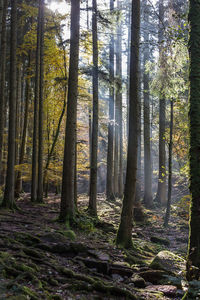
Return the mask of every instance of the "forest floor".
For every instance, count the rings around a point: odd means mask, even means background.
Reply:
[[[114,242],[120,217],[121,202],[118,200],[114,202],[107,202],[102,194],[98,196],[98,220],[87,216],[86,210],[88,198],[84,196],[79,197],[79,209],[80,213],[73,231],[68,229],[66,225],[61,224],[56,221],[59,211],[59,198],[51,194],[42,206],[31,203],[27,193],[17,203],[19,210],[13,211],[0,210],[0,299],[11,299],[16,300],[35,299],[88,299],[181,299],[184,293],[185,257],[187,249],[188,227],[188,221],[181,216],[177,215],[175,207],[173,209],[168,229],[163,228],[163,217],[164,211],[157,209],[150,211],[145,211],[145,222],[134,224],[133,234],[134,248],[128,251],[116,247]]]

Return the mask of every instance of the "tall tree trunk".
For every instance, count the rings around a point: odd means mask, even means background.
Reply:
[[[118,197],[121,198],[123,197],[123,126],[122,121],[123,115],[122,117],[123,112],[122,103],[122,23],[121,21],[118,25],[117,34],[117,40],[118,49],[117,47],[118,55],[118,65],[119,63],[118,74],[119,84],[118,88],[119,88],[118,94],[119,98],[119,109],[118,124],[119,144],[119,157],[118,176]],[[117,0],[117,5],[120,12],[121,9],[121,0]]]
[[[17,40],[17,0],[12,0],[11,5],[11,38],[10,43],[11,41],[10,48],[10,84],[9,107],[9,121],[8,144],[8,156],[7,165],[6,182],[4,194],[4,198],[2,204],[3,207],[12,208],[14,207],[14,194],[15,176],[15,172],[14,168],[15,164],[15,131],[16,109],[16,70],[17,64],[16,60]]]
[[[169,150],[168,168],[168,197],[167,206],[164,223],[164,226],[167,227],[169,222],[170,216],[171,202],[172,184],[172,156],[173,138],[173,101],[172,99],[170,105],[171,109],[170,126],[170,133]]]
[[[34,110],[33,140],[32,145],[33,143],[32,154],[32,172],[31,193],[31,201],[35,202],[37,199],[37,173],[38,153],[38,112],[39,92],[39,87],[40,79],[39,81],[40,75],[40,52],[41,32],[41,25],[40,27],[41,21],[41,16],[40,5],[38,8],[38,12],[37,33],[37,42],[36,57],[36,61],[35,82],[35,89]]]
[[[25,150],[27,133],[28,121],[29,108],[30,94],[30,80],[29,75],[31,63],[31,53],[29,53],[28,63],[27,68],[28,71],[27,72],[26,84],[25,91],[25,104],[24,119],[22,135],[20,148],[19,159],[19,165],[22,165],[24,161]],[[15,185],[15,193],[17,197],[19,196],[22,191],[22,181],[21,176],[22,178],[22,173],[20,169],[17,173],[17,177]]]
[[[43,109],[44,95],[43,91],[44,87],[44,0],[40,0],[41,21],[40,26],[41,26],[40,39],[40,72],[39,79],[40,83],[39,86],[39,107],[38,138],[38,181],[37,198],[37,202],[43,202]]]
[[[153,203],[152,188],[152,173],[151,150],[151,137],[150,110],[150,105],[149,82],[149,75],[145,70],[147,62],[148,62],[150,57],[149,40],[149,32],[147,28],[148,28],[149,18],[149,8],[146,0],[145,0],[144,7],[144,20],[145,24],[144,39],[144,46],[143,63],[144,67],[143,82],[143,92],[144,104],[143,108],[144,118],[144,203],[146,208],[148,208],[152,207]]]
[[[0,0],[0,49],[1,47],[1,42],[2,34],[3,20],[3,14],[4,0]]]
[[[138,113],[139,91],[139,48],[140,26],[140,0],[132,0],[132,12],[131,39],[131,50],[130,73],[130,92],[129,115],[129,130],[128,149],[127,168],[125,188],[121,218],[120,224],[117,235],[116,243],[125,247],[129,247],[132,246],[132,231],[133,213],[136,190],[137,161],[138,133]]]
[[[161,88],[160,94],[159,105],[159,171],[158,186],[157,193],[155,201],[159,203],[159,204],[164,205],[166,204],[166,162],[165,141],[165,112],[166,108],[165,97]],[[159,3],[159,56],[160,68],[164,68],[164,61],[163,44],[163,40],[164,36],[163,32],[164,30],[163,26],[164,20],[164,11],[163,0],[160,0]]]
[[[64,156],[62,185],[61,202],[60,215],[59,217],[61,221],[66,222],[66,221],[73,222],[74,217],[75,213],[74,196],[74,181],[75,159],[76,136],[77,114],[77,109],[78,87],[78,73],[79,51],[79,42],[80,20],[80,0],[72,0],[71,3],[71,29],[70,52],[69,74],[68,87],[67,117],[66,123],[65,142]]]
[[[199,279],[194,276],[192,265],[200,269],[200,183],[199,185],[200,179],[200,129],[200,74],[199,72],[200,68],[200,50],[199,46],[200,42],[200,6],[198,1],[190,0],[189,12],[190,32],[189,48],[190,58],[190,73],[189,77],[190,85],[190,97],[189,95],[190,107],[189,115],[190,123],[190,153],[189,157],[190,167],[190,189],[191,195],[190,218],[189,240],[189,244],[187,262],[187,276],[188,280]]]
[[[21,91],[22,83],[22,72],[21,67],[20,65],[17,69],[17,88],[16,105],[16,117],[15,134],[15,165],[18,165],[19,163],[19,150],[20,132],[20,107],[22,100],[21,98],[22,94],[22,89]],[[17,171],[16,173],[16,178],[17,176]]]
[[[6,19],[7,13],[8,1],[4,0],[3,5],[2,27],[1,40],[1,51],[0,66],[1,70],[0,85],[0,184],[4,183],[3,182],[2,170],[3,148],[3,144],[4,138],[3,140],[4,133],[5,113],[5,92],[6,72],[6,44],[7,46],[6,39]]]
[[[97,215],[97,168],[98,146],[98,109],[99,111],[98,102],[98,46],[97,23],[97,5],[96,0],[93,0],[93,5],[92,26],[93,48],[93,111],[92,134],[92,140],[91,155],[90,178],[90,189],[89,206],[89,210],[92,214]]]
[[[108,200],[114,200],[113,185],[113,160],[114,140],[114,123],[113,125],[114,119],[114,37],[112,33],[111,34],[110,40],[109,55],[109,78],[110,82],[109,93],[109,107],[108,134],[108,138],[107,159],[107,168],[106,187],[106,195]],[[114,1],[110,0],[110,12],[112,13],[114,9]]]

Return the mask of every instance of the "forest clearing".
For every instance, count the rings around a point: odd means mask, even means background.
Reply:
[[[200,299],[200,0],[4,0],[0,0],[0,251],[0,299],[34,299],[60,300],[81,299]]]

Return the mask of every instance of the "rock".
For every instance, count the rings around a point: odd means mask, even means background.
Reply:
[[[165,246],[169,246],[170,245],[170,241],[168,239],[160,238],[162,237],[153,236],[150,238],[151,242],[152,242],[165,245]]]
[[[107,254],[97,250],[88,250],[88,253],[97,258],[100,260],[105,261],[109,261],[110,259],[109,255],[107,255]]]
[[[169,251],[162,251],[158,253],[152,261],[149,267],[155,270],[162,270],[166,272],[168,274],[177,277],[175,276],[180,276],[184,277],[184,272],[186,267],[186,263],[184,259],[173,253]]]
[[[169,296],[175,296],[177,292],[177,287],[169,285],[154,285],[150,286],[147,286],[146,289],[152,291],[158,291],[163,293],[164,295]]]
[[[69,239],[63,235],[59,233],[55,232],[51,232],[47,233],[43,235],[42,235],[40,239],[45,242],[52,243],[69,243]]]
[[[124,281],[123,277],[119,276],[121,275],[116,274],[112,274],[112,279],[117,282],[121,282]]]
[[[135,287],[139,288],[143,288],[146,287],[146,283],[144,279],[138,275],[134,275],[131,279],[131,282],[134,283]]]
[[[157,282],[160,284],[169,285],[177,286],[176,287],[181,289],[182,287],[182,279],[180,278],[168,275],[164,275],[164,277],[161,281]]]
[[[153,284],[157,284],[163,279],[166,274],[165,271],[159,270],[146,270],[148,271],[144,271],[137,274],[144,279],[144,280],[152,283]]]

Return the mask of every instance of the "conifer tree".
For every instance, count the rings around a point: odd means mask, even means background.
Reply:
[[[140,0],[132,0],[131,35],[131,47],[130,70],[130,80],[129,115],[129,127],[128,150],[127,167],[125,189],[124,193],[123,206],[121,216],[120,224],[117,235],[116,243],[125,247],[132,247],[132,231],[133,213],[136,190],[137,161],[138,134],[138,115],[139,93],[139,51],[140,29]]]

